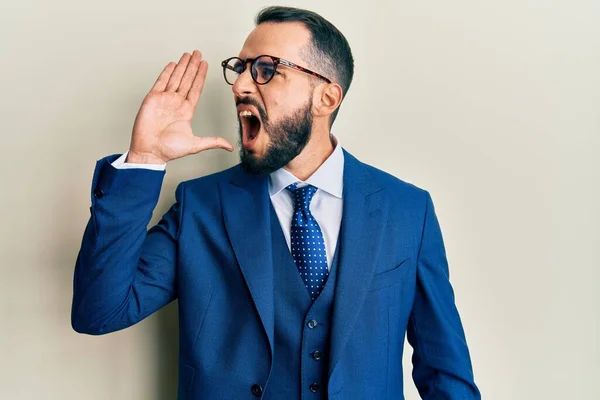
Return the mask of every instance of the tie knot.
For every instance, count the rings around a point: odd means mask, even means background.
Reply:
[[[294,211],[303,210],[309,211],[310,203],[313,197],[317,190],[317,188],[311,185],[307,185],[299,188],[297,183],[294,183],[285,188],[292,193],[294,200]]]

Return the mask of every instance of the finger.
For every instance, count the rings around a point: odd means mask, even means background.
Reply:
[[[194,108],[197,104],[204,86],[208,69],[208,63],[205,61],[201,61],[197,72],[191,87],[188,93],[187,98],[191,103]]]
[[[229,151],[233,151],[233,146],[225,139],[221,137],[195,137],[193,145],[193,153],[197,153],[205,150],[221,148]]]
[[[171,75],[177,64],[171,61],[163,70],[157,79],[151,90],[152,91],[160,92],[164,91]]]
[[[198,50],[194,50],[191,58],[177,91],[179,93],[186,97],[198,70],[202,55]]]
[[[165,91],[175,91],[179,86],[182,77],[185,71],[190,60],[191,56],[188,52],[183,54],[178,63],[170,78]]]

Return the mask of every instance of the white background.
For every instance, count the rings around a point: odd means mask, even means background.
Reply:
[[[475,377],[485,399],[600,399],[599,305],[600,207],[600,4],[597,0],[419,1],[304,1],[287,4],[315,10],[339,27],[350,42],[356,62],[356,77],[333,130],[346,149],[361,159],[431,192],[445,239],[451,275],[474,366]],[[175,396],[177,376],[177,320],[175,303],[128,330],[100,337],[75,334],[70,325],[73,267],[89,212],[92,173],[97,159],[127,150],[137,108],[165,64],[198,47],[210,64],[207,83],[194,120],[196,135],[221,135],[236,143],[237,126],[231,89],[223,81],[218,62],[239,52],[263,1],[56,1],[11,0],[0,4],[0,211],[0,399],[169,399]],[[215,150],[170,163],[153,224],[173,201],[177,182],[224,169],[238,162],[237,154]],[[407,400],[419,398],[411,379],[409,346],[404,359]]]

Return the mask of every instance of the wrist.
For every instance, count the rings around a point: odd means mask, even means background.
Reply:
[[[166,164],[166,161],[152,154],[146,153],[137,153],[130,150],[124,163],[145,164]]]

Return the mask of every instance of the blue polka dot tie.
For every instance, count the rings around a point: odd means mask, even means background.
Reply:
[[[294,204],[294,213],[292,217],[291,230],[291,252],[296,265],[313,301],[315,300],[321,291],[328,277],[328,273],[326,252],[322,232],[316,220],[310,212],[310,203],[317,190],[316,187],[309,185],[299,188],[296,183],[285,188],[292,193]]]

